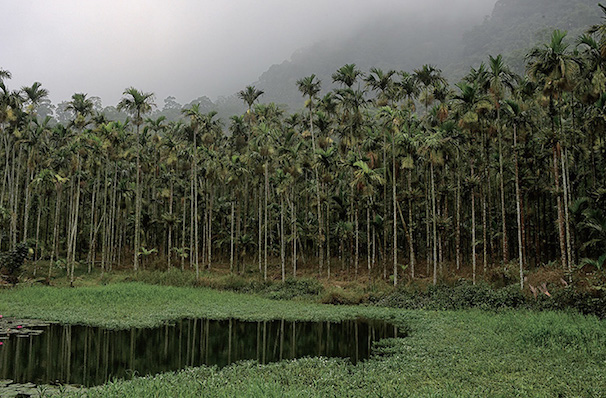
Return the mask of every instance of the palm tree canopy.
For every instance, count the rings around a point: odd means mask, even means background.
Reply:
[[[543,93],[552,98],[558,98],[563,91],[571,91],[575,85],[574,75],[579,71],[580,61],[578,58],[568,51],[569,45],[564,42],[567,32],[558,30],[555,30],[552,35],[550,44],[545,45],[541,48],[535,48],[526,56],[529,62],[528,73],[533,80],[543,85]]]
[[[26,101],[29,101],[32,106],[36,106],[45,98],[49,95],[48,89],[41,88],[41,82],[36,82],[30,87],[24,86],[21,90],[25,93],[26,97]]]
[[[303,94],[301,95],[311,98],[315,97],[319,93],[321,89],[321,81],[317,79],[315,73],[309,76],[298,80],[297,83],[298,90]]]
[[[355,84],[358,78],[362,73],[356,66],[355,64],[347,64],[342,67],[336,72],[332,75],[333,83],[340,83],[350,88]]]
[[[134,118],[134,123],[139,126],[143,121],[141,116],[151,111],[154,106],[154,93],[145,93],[136,89],[133,87],[129,87],[123,92],[124,98],[118,103],[117,110],[124,110],[131,114]]]
[[[248,106],[249,109],[251,109],[253,104],[260,96],[264,94],[264,91],[256,89],[256,87],[254,86],[248,86],[243,90],[242,90],[237,94],[239,98],[243,100]]]

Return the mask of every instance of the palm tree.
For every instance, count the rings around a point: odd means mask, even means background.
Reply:
[[[371,169],[367,163],[361,160],[359,160],[354,163],[354,178],[351,184],[356,190],[360,194],[366,199],[367,227],[367,253],[368,259],[367,263],[368,277],[370,282],[371,272],[370,249],[371,248],[370,227],[370,214],[371,202],[375,192],[375,187],[384,183],[383,177],[379,171]]]
[[[499,167],[499,178],[501,202],[502,245],[502,254],[503,264],[507,264],[508,260],[508,248],[506,216],[504,178],[502,136],[500,118],[501,112],[501,104],[506,94],[506,90],[513,91],[515,76],[505,65],[502,59],[502,55],[500,54],[496,57],[489,56],[489,69],[487,74],[489,86],[489,90],[493,105],[497,112],[496,126],[498,137]]]
[[[437,227],[437,221],[435,184],[435,167],[443,165],[445,161],[443,151],[447,138],[443,136],[443,131],[439,128],[434,131],[431,131],[429,135],[425,135],[422,143],[419,149],[420,154],[425,156],[430,166],[431,201],[432,205],[433,244],[433,284],[437,285],[437,275],[439,258],[437,250],[438,246]],[[440,271],[442,266],[440,263]]]
[[[41,88],[41,82],[36,82],[30,87],[25,86],[21,89],[26,96],[26,101],[30,103],[30,108],[35,111],[36,106],[45,98],[48,97],[49,93],[47,89]]]
[[[379,106],[383,106],[388,105],[392,93],[393,82],[392,77],[396,72],[392,70],[385,72],[379,68],[374,67],[369,70],[369,75],[364,79],[367,85],[373,90],[378,91],[377,104]]]
[[[481,116],[487,112],[491,106],[489,101],[480,91],[476,84],[471,85],[461,81],[457,86],[461,92],[454,97],[454,109],[456,113],[459,127],[468,133],[466,138],[469,156],[470,174],[468,181],[471,191],[471,214],[472,240],[471,238],[473,283],[476,284],[476,245],[475,204],[475,187],[479,181],[475,173],[475,160],[477,153],[477,136],[481,126]]]
[[[314,99],[321,89],[321,81],[315,80],[315,76],[313,73],[312,75],[297,81],[298,89],[304,96],[308,96],[309,118],[309,128],[312,141],[312,150],[315,157],[316,149],[316,143],[313,126],[314,128],[313,117],[314,113],[313,102]],[[320,184],[318,172],[318,166],[314,167],[316,187],[317,204],[318,234],[319,272],[322,273],[323,263],[323,257],[324,249],[323,245],[324,237],[322,229],[322,218],[320,192]]]
[[[506,100],[504,109],[507,116],[507,125],[511,126],[513,133],[514,166],[516,199],[516,215],[518,227],[517,229],[518,245],[518,257],[520,281],[520,288],[523,289],[524,285],[524,261],[523,250],[524,246],[523,242],[524,230],[524,226],[522,222],[521,210],[522,204],[520,184],[518,154],[519,150],[518,145],[518,133],[519,129],[530,124],[530,119],[527,111],[523,109],[523,104],[513,100]]]
[[[87,98],[87,94],[83,93],[76,93],[72,95],[71,99],[68,103],[66,110],[74,111],[74,121],[80,114],[83,118],[92,114],[94,105],[91,99]]]
[[[567,33],[556,29],[552,35],[550,43],[540,48],[533,49],[527,56],[529,64],[528,71],[529,77],[542,86],[542,93],[547,99],[546,104],[551,120],[551,137],[553,152],[553,171],[558,213],[558,220],[560,244],[560,248],[562,267],[571,271],[572,264],[568,263],[567,248],[567,235],[565,231],[564,212],[569,210],[563,208],[562,197],[566,200],[567,194],[567,187],[565,182],[563,196],[560,190],[560,176],[559,163],[562,162],[561,155],[561,138],[557,133],[556,126],[561,126],[561,109],[564,104],[563,93],[573,90],[576,84],[575,77],[580,65],[580,60],[568,50],[569,45],[564,42]],[[561,170],[565,176],[566,170]]]
[[[601,9],[603,13],[602,17],[603,23],[594,25],[588,30],[589,34],[598,36],[598,41],[599,49],[602,59],[606,59],[606,6],[602,5],[603,4],[598,4]]]
[[[250,113],[253,105],[257,100],[260,96],[264,94],[264,91],[256,89],[256,86],[247,86],[245,89],[238,92],[237,96],[245,102],[248,106],[248,113]]]
[[[352,86],[356,83],[358,78],[362,75],[362,72],[357,68],[355,64],[347,64],[340,68],[332,75],[333,83],[340,83],[348,88],[352,88]]]
[[[446,80],[442,77],[441,70],[431,65],[426,64],[419,69],[414,69],[414,76],[416,80],[421,86],[421,101],[425,108],[425,113],[427,113],[429,105],[433,104],[434,98],[433,92],[436,86],[446,84]]]
[[[134,88],[130,87],[123,92],[124,98],[118,104],[117,109],[127,111],[133,118],[133,122],[136,127],[136,181],[136,199],[135,222],[134,253],[134,270],[138,271],[138,254],[140,250],[140,231],[142,203],[142,193],[140,181],[141,179],[141,170],[140,161],[141,145],[139,136],[140,128],[143,122],[143,115],[150,112],[155,104],[153,103],[154,97],[154,93],[145,93]]]

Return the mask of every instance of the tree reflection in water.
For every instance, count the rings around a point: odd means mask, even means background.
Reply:
[[[256,360],[262,364],[281,360],[308,356],[345,357],[355,363],[370,356],[372,343],[383,338],[398,337],[397,328],[382,321],[354,320],[337,323],[321,322],[290,322],[285,320],[250,322],[234,320],[185,319],[156,328],[116,330],[74,325],[52,325],[45,327],[43,334],[25,337],[11,336],[0,349],[0,379],[11,379],[17,382],[80,384],[86,386],[102,384],[113,378],[129,378],[135,375],[153,374],[180,369],[187,366],[214,365],[221,367],[240,360]]]

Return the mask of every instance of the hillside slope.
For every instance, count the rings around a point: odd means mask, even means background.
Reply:
[[[292,111],[302,107],[303,100],[296,86],[296,81],[315,72],[321,81],[325,92],[332,87],[331,73],[346,63],[354,63],[365,72],[372,66],[388,69],[411,71],[427,63],[439,66],[451,81],[457,81],[468,71],[470,66],[476,66],[490,55],[503,54],[507,62],[519,73],[523,73],[524,57],[529,49],[547,41],[553,29],[568,30],[571,42],[590,25],[599,22],[600,14],[596,0],[499,0],[495,5],[491,15],[482,22],[477,14],[470,13],[442,21],[438,24],[429,17],[420,17],[413,15],[399,15],[377,20],[359,30],[349,38],[338,41],[327,41],[295,52],[290,59],[278,65],[271,66],[254,84],[267,93],[261,98],[265,102],[274,102],[285,105]]]

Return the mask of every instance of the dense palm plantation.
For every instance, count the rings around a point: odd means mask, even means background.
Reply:
[[[263,103],[263,92],[251,86],[238,93],[249,109],[223,123],[212,113],[204,114],[196,104],[182,111],[182,122],[145,118],[153,106],[153,94],[127,88],[118,106],[132,116],[125,124],[95,113],[87,94],[74,93],[68,108],[74,117],[65,125],[37,117],[37,107],[48,94],[40,83],[10,91],[10,72],[0,69],[0,176],[0,250],[7,250],[26,240],[32,242],[41,275],[50,276],[62,267],[73,278],[76,269],[109,272],[118,267],[202,270],[223,263],[234,273],[259,272],[263,277],[296,275],[303,264],[321,278],[329,278],[338,273],[400,283],[404,279],[431,277],[434,284],[446,275],[467,271],[474,283],[492,271],[514,274],[523,288],[525,270],[547,263],[558,263],[571,277],[578,266],[603,268],[606,257],[606,27],[596,25],[574,43],[561,31],[554,32],[551,42],[528,53],[526,77],[512,74],[499,55],[473,70],[458,84],[450,86],[439,70],[428,65],[411,72],[382,71],[376,67],[365,73],[349,63],[332,75],[337,88],[322,95],[322,83],[313,74],[296,82],[302,95],[301,113],[288,114],[274,103]]]

